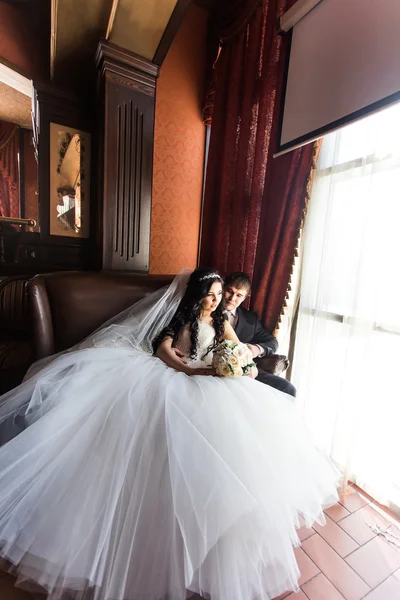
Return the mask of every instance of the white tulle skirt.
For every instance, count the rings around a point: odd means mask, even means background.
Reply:
[[[292,398],[250,378],[232,380],[200,376],[190,377],[166,367],[159,359],[134,349],[84,349],[61,356],[41,372],[2,398],[0,409],[0,433],[7,442],[0,449],[0,556],[7,561],[22,583],[33,581],[46,590],[52,600],[67,592],[74,598],[101,600],[184,600],[193,591],[213,600],[269,600],[287,590],[296,590],[299,572],[292,548],[300,543],[296,533],[300,514],[308,524],[323,520],[323,508],[336,502],[337,473],[328,461],[314,449],[296,414]]]

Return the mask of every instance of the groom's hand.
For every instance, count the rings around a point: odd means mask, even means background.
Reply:
[[[252,367],[248,374],[247,375],[248,377],[253,378],[255,379],[258,375],[258,371],[257,367]]]
[[[260,350],[258,346],[251,344],[247,344],[252,354],[252,357],[255,358],[260,354]]]
[[[183,352],[182,352],[177,348],[171,348],[171,349],[182,364],[186,365],[187,363],[187,361]]]

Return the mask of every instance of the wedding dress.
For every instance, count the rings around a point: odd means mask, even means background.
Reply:
[[[150,342],[176,311],[186,279],[184,274],[168,288],[151,295],[71,351],[57,357],[0,400],[0,432],[6,442],[0,449],[0,556],[7,561],[22,586],[33,581],[47,591],[50,600],[59,599],[66,590],[72,598],[102,600],[184,600],[193,591],[213,600],[269,600],[287,590],[296,590],[299,572],[292,548],[300,543],[296,533],[300,514],[308,524],[323,521],[323,508],[337,502],[335,469],[314,448],[298,418],[290,396],[247,377],[228,379],[205,376],[189,376],[171,369],[150,353]],[[199,321],[199,337],[196,364],[210,363],[210,356],[203,357],[215,334],[212,327]],[[185,328],[176,345],[189,357],[189,333]]]

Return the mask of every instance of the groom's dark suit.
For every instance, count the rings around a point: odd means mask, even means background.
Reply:
[[[246,343],[257,345],[263,348],[265,352],[265,356],[269,356],[277,352],[278,347],[278,343],[276,339],[272,334],[268,333],[262,325],[256,314],[239,306],[236,311],[237,318],[237,322],[235,327],[235,331],[240,341]],[[285,379],[267,372],[259,368],[258,380],[295,397],[296,391],[293,385]]]

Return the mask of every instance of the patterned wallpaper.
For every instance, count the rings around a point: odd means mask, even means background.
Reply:
[[[150,261],[150,274],[173,274],[178,272],[184,267],[196,267],[197,261],[204,159],[205,137],[205,127],[202,122],[202,106],[204,90],[207,26],[207,13],[195,4],[191,6],[162,66],[157,86],[156,99],[151,232]]]

